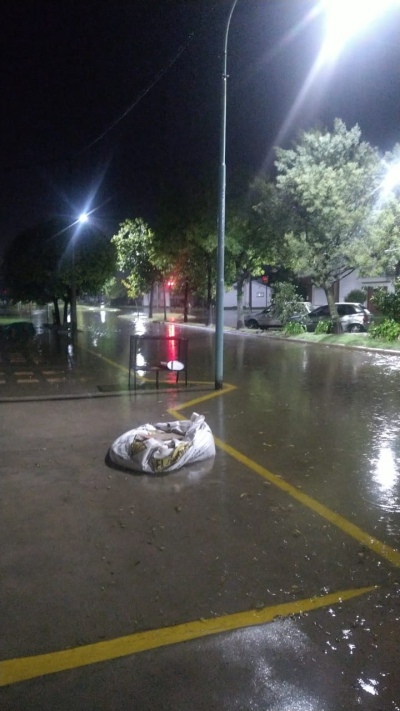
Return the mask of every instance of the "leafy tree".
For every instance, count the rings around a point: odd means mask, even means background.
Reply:
[[[366,276],[378,276],[383,274],[400,276],[400,270],[400,144],[396,144],[391,152],[386,153],[382,162],[383,173],[381,183],[376,193],[377,202],[373,215],[373,228],[369,236],[368,249],[361,251],[358,267],[360,274]]]
[[[377,205],[377,197],[383,174],[383,164],[376,150],[367,143],[361,141],[361,130],[356,126],[348,130],[341,119],[335,119],[332,132],[316,129],[303,133],[294,148],[288,150],[277,148],[277,187],[290,220],[286,241],[290,256],[291,265],[297,273],[309,277],[314,285],[324,289],[335,330],[340,330],[339,320],[335,305],[334,284],[350,273],[371,256],[369,241],[373,232],[374,222],[374,209]]]
[[[251,222],[244,216],[237,215],[228,219],[227,224],[226,239],[225,243],[226,247],[226,258],[225,281],[227,285],[235,285],[237,293],[237,329],[244,328],[243,298],[244,294],[244,285],[252,276],[256,276],[262,273],[263,267],[267,260],[264,252],[261,248],[261,244],[256,230],[252,229]]]
[[[165,197],[156,226],[158,248],[169,263],[175,282],[175,288],[184,294],[184,320],[187,320],[190,294],[194,294],[205,300],[207,312],[206,323],[211,323],[212,306],[215,293],[215,274],[217,241],[216,226],[216,219],[217,207],[215,203],[215,195],[210,189],[208,184],[199,180],[196,186],[193,186],[189,196],[182,200],[171,192]]]
[[[125,273],[124,283],[129,297],[134,298],[144,293],[150,292],[149,318],[153,316],[153,305],[154,287],[157,282],[161,282],[165,273],[165,259],[158,253],[154,233],[142,218],[126,219],[120,226],[120,230],[111,240],[117,251],[117,264],[119,269]]]
[[[381,288],[376,289],[373,294],[372,299],[373,303],[385,318],[394,320],[400,324],[400,278],[396,278],[394,282],[394,292],[389,292]]]
[[[66,321],[68,306],[71,301],[71,285],[74,274],[77,295],[83,292],[96,293],[101,290],[104,283],[113,274],[115,267],[115,251],[106,236],[90,224],[85,225],[69,224],[64,219],[56,218],[40,224],[18,235],[5,253],[3,267],[4,280],[13,301],[34,301],[38,303],[53,302],[55,322],[60,323],[58,303],[60,299],[64,301],[64,322]]]
[[[296,286],[287,282],[282,282],[274,284],[273,295],[273,302],[272,302],[274,313],[281,320],[284,326],[290,317],[305,310],[301,305],[302,300],[299,294]]]
[[[244,283],[254,276],[262,275],[265,264],[273,265],[280,261],[279,248],[279,235],[278,202],[275,188],[273,184],[259,179],[252,184],[245,199],[240,197],[230,203],[228,214],[226,234],[226,284],[231,285],[236,284],[237,294],[237,329],[244,327],[243,306]]]
[[[122,282],[122,279],[118,276],[114,276],[105,282],[103,287],[104,295],[111,300],[124,300],[127,296],[127,292],[126,288]]]
[[[216,285],[216,256],[217,246],[216,219],[212,225],[208,215],[203,218],[189,224],[186,232],[188,265],[191,269],[187,273],[191,273],[191,290],[204,299],[206,306],[206,324],[210,325],[212,321],[212,308],[215,301]]]

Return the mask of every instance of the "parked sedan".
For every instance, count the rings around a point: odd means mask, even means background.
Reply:
[[[368,309],[358,303],[340,302],[335,304],[338,312],[340,324],[344,332],[366,332],[372,320],[372,316]],[[294,319],[303,323],[306,327],[308,331],[315,331],[317,324],[321,321],[330,321],[331,317],[328,304],[317,308],[312,311],[304,317]]]
[[[245,326],[248,328],[255,329],[281,328],[283,325],[281,318],[276,313],[272,304],[270,306],[258,312],[249,312],[244,319]],[[311,302],[299,302],[293,304],[293,316],[305,315],[312,311],[315,308]]]

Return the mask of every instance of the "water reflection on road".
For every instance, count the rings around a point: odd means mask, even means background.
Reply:
[[[207,418],[216,434],[265,466],[368,530],[383,538],[389,537],[393,546],[400,542],[400,357],[390,355],[277,341],[250,334],[226,334],[224,341],[224,381],[236,384],[239,388],[208,409]],[[188,336],[189,340],[189,379],[213,382],[214,335],[211,329],[183,329],[175,324],[150,323],[138,313],[98,310],[81,312],[82,338],[87,346],[125,366],[129,363],[129,335],[145,333]]]

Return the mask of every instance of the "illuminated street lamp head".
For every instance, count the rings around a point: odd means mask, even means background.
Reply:
[[[87,222],[89,218],[88,214],[86,212],[82,212],[84,213],[81,213],[78,219],[78,222],[82,224]]]
[[[350,38],[363,30],[366,26],[370,25],[389,8],[399,4],[398,0],[322,0],[321,6],[326,18],[326,38],[323,50],[325,58],[330,59],[334,59],[340,52],[343,47]]]

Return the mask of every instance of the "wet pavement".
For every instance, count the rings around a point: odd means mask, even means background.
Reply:
[[[400,509],[399,454],[400,357],[264,339],[254,334],[225,334],[225,391],[213,390],[213,331],[205,328],[185,328],[175,323],[151,325],[152,334],[184,335],[189,338],[189,388],[163,387],[157,392],[151,379],[142,381],[137,392],[126,392],[130,334],[150,332],[148,323],[137,314],[82,309],[77,343],[64,334],[57,337],[43,330],[33,347],[3,343],[0,392],[2,467],[0,482],[2,554],[0,664],[0,709],[69,709],[211,710],[328,711],[359,709],[394,711],[400,709],[399,652],[400,612]],[[188,417],[194,411],[203,413],[218,442],[215,460],[157,478],[109,469],[104,460],[109,446],[119,434],[141,423]]]

